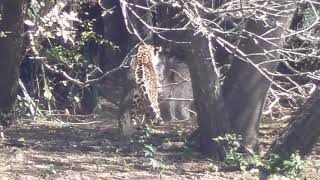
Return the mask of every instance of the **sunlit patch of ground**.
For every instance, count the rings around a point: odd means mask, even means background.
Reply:
[[[114,118],[110,116],[109,118],[94,117],[52,118],[49,120],[40,119],[36,121],[30,120],[21,120],[6,131],[6,147],[0,147],[0,180],[5,179],[176,179],[235,179],[240,178],[249,179],[253,179],[252,174],[258,175],[255,173],[247,173],[226,168],[215,162],[202,156],[198,153],[187,148],[185,144],[185,139],[195,128],[195,124],[189,121],[165,123],[164,125],[158,126],[152,139],[153,144],[158,148],[158,153],[161,157],[154,158],[161,162],[162,168],[158,169],[153,169],[150,159],[145,158],[141,146],[136,142],[134,137],[132,142],[126,145],[120,144],[118,138],[118,132]],[[262,152],[266,150],[279,133],[284,125],[280,125],[276,120],[273,124],[269,122],[262,125],[261,132],[261,144]],[[307,177],[314,179],[318,178],[319,168],[315,161],[308,161]]]

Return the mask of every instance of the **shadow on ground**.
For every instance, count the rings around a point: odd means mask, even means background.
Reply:
[[[52,118],[40,119],[36,121],[28,119],[20,120],[5,132],[7,138],[5,147],[0,147],[0,180],[5,179],[233,179],[237,178],[252,179],[254,178],[244,172],[222,168],[218,163],[202,156],[194,150],[186,146],[185,139],[189,135],[194,131],[195,127],[194,122],[188,121],[165,123],[163,125],[155,127],[155,132],[151,139],[153,146],[158,148],[157,156],[151,159],[145,157],[142,145],[137,142],[139,137],[135,135],[130,143],[124,144],[119,143],[118,131],[114,118],[88,117],[82,117],[66,118],[61,117],[57,118]],[[279,131],[278,126],[271,126],[269,122],[268,125],[261,129],[261,146],[265,149],[268,147]],[[314,179],[320,170],[315,168],[310,168],[311,175]]]

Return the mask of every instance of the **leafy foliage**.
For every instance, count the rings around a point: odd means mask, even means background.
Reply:
[[[93,79],[99,76],[102,72],[97,61],[90,54],[89,46],[93,44],[104,47],[116,50],[119,48],[95,31],[94,23],[97,19],[91,18],[83,20],[78,16],[83,4],[88,3],[97,3],[94,1],[74,1],[71,9],[68,10],[63,8],[63,3],[58,3],[47,1],[46,2],[31,0],[30,5],[27,23],[30,28],[29,34],[33,37],[28,48],[29,49],[28,56],[40,56],[41,61],[30,61],[33,65],[25,71],[31,73],[32,78],[23,81],[24,85],[31,84],[31,88],[27,88],[28,92],[37,103],[37,108],[50,113],[55,110],[63,109],[69,112],[78,113],[82,111],[82,102],[87,92],[83,87],[77,85],[75,81],[85,82],[89,79]],[[28,108],[25,108],[22,112],[21,105],[19,105],[18,114],[25,113],[29,116]],[[71,79],[64,76],[67,75],[75,80],[73,83],[69,83]],[[23,100],[24,95],[20,94],[21,100]],[[98,97],[90,97],[93,99],[98,99]],[[34,48],[38,52],[34,53]],[[90,12],[82,12],[86,14]]]
[[[154,169],[162,169],[167,167],[162,163],[162,160],[158,153],[157,148],[152,145],[149,141],[154,130],[153,131],[152,125],[148,124],[144,124],[141,135],[140,134],[138,142],[143,146],[143,148],[144,156],[149,159],[151,167]]]
[[[39,110],[36,106],[34,100],[29,97],[22,97],[19,95],[18,94],[17,99],[15,106],[15,114],[20,117],[26,116],[27,117],[32,117],[32,114],[30,112],[30,107],[34,108],[35,107],[38,113],[39,112]],[[37,116],[41,116],[42,115],[41,112],[37,114],[39,115]]]
[[[298,177],[304,171],[305,167],[305,163],[301,158],[298,152],[294,152],[289,158],[282,157],[278,155],[272,155],[270,159],[268,160],[267,161],[267,169],[270,174],[275,174],[273,173],[288,175],[294,177]]]
[[[269,159],[258,155],[254,155],[250,157],[246,157],[243,153],[240,152],[241,144],[241,138],[235,134],[226,134],[225,136],[221,137],[214,138],[213,140],[221,144],[225,147],[226,153],[226,157],[225,162],[228,166],[237,167],[243,171],[251,169],[257,169],[266,170],[267,174],[279,174],[288,176],[292,177],[296,177],[301,176],[305,168],[305,162],[301,158],[298,152],[293,153],[289,158],[284,157],[276,154],[271,155]]]
[[[225,163],[231,166],[239,167],[241,170],[245,170],[248,164],[247,163],[245,160],[245,158],[244,154],[240,152],[241,144],[240,145],[241,137],[242,136],[238,136],[235,134],[224,134],[226,135],[222,137],[220,136],[216,138],[213,138],[213,140],[221,144],[225,147],[226,155]]]

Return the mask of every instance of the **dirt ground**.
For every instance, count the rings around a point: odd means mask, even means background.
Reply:
[[[151,164],[151,160],[145,157],[140,145],[136,143],[136,138],[133,138],[132,142],[125,145],[119,143],[118,133],[114,116],[110,111],[108,115],[96,116],[57,116],[34,120],[30,119],[20,119],[14,123],[12,127],[6,130],[6,143],[0,147],[0,180],[11,179],[70,179],[74,180],[87,179],[195,179],[264,179],[255,172],[243,172],[228,168],[212,160],[202,156],[195,151],[188,151],[185,142],[186,137],[195,129],[195,125],[192,121],[169,122],[155,128],[156,131],[153,136],[154,146],[158,147],[158,154],[156,163],[161,162],[161,168],[153,169]],[[272,122],[264,122],[261,127],[261,149],[266,150],[277,136],[281,130],[281,125],[276,121]],[[320,161],[316,161],[313,156],[307,160],[307,168],[305,173],[306,179],[319,179],[318,174],[320,175]],[[270,179],[282,179],[277,176]]]

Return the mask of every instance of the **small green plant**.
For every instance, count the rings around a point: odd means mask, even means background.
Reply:
[[[289,158],[285,158],[284,156],[280,156],[275,154],[268,159],[266,159],[258,155],[251,156],[250,158],[246,158],[244,154],[240,152],[241,145],[240,143],[241,137],[234,134],[227,134],[224,136],[222,136],[212,139],[225,147],[226,155],[225,163],[230,166],[238,167],[242,170],[255,169],[265,169],[269,175],[274,174],[279,174],[287,176],[295,177],[299,177],[304,170],[305,162],[301,158],[298,152],[291,154]]]
[[[238,167],[242,170],[245,170],[248,164],[243,153],[240,152],[241,144],[240,145],[241,137],[241,136],[234,134],[225,134],[225,136],[220,136],[216,138],[213,138],[213,140],[222,145],[223,145],[226,153],[226,156],[225,163],[230,166]]]
[[[149,163],[153,169],[162,169],[166,167],[167,166],[162,163],[162,159],[160,158],[156,147],[149,143],[148,142],[151,136],[151,135],[154,131],[151,124],[144,124],[142,131],[142,134],[139,136],[138,141],[143,147],[144,156],[149,159]]]
[[[142,130],[142,134],[139,137],[138,141],[143,147],[144,156],[147,157],[154,157],[156,155],[157,151],[157,150],[153,145],[148,143],[148,141],[150,138],[153,131],[152,126],[148,124],[144,124],[144,126]]]
[[[166,165],[162,163],[162,159],[160,160],[155,159],[153,158],[149,158],[151,167],[153,168],[151,169],[163,169],[167,167]]]
[[[143,155],[146,157],[154,157],[156,155],[157,151],[157,149],[151,144],[146,144],[145,143],[144,148],[143,150],[145,154]]]
[[[152,132],[154,131],[151,125],[147,124],[144,124],[142,131],[142,133],[139,137],[139,138],[138,142],[144,145],[148,140],[151,136]]]
[[[22,97],[19,95],[17,95],[17,100],[15,104],[14,114],[20,117],[27,117],[38,116],[42,117],[43,115],[40,110],[38,106],[37,105],[38,100],[34,99],[30,97]]]
[[[299,154],[299,152],[295,152],[288,158],[287,158],[277,155],[276,154],[271,156],[269,160],[267,160],[266,167],[268,171],[268,173],[273,174],[279,174],[286,175],[294,177],[298,177],[303,172],[305,167],[305,163],[301,158]]]
[[[29,99],[24,98],[19,95],[17,95],[17,99],[15,107],[15,113],[19,116],[25,116],[29,117],[32,115],[30,114],[28,109],[31,104]]]

